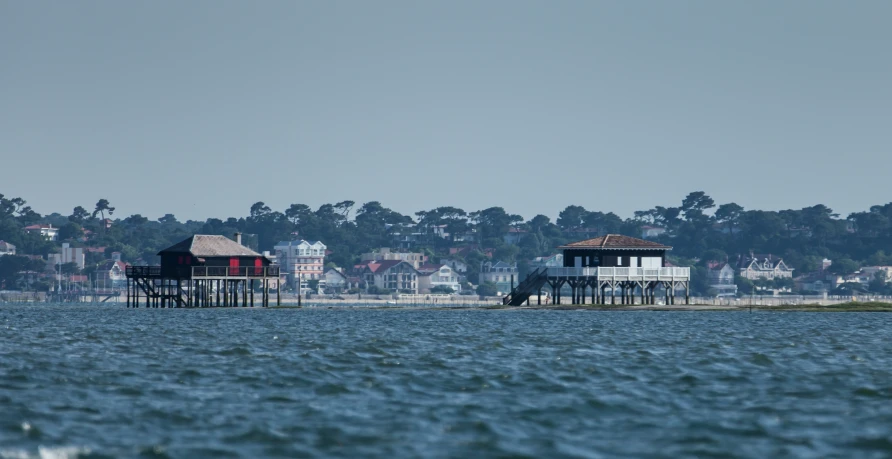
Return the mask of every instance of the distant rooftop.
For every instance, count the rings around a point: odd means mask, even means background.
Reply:
[[[170,247],[159,252],[159,256],[163,253],[188,253],[196,257],[222,257],[245,256],[260,256],[262,255],[224,236],[216,235],[194,235]]]
[[[609,234],[607,235],[575,242],[559,247],[559,249],[656,249],[669,250],[671,247],[655,242],[617,234]]]

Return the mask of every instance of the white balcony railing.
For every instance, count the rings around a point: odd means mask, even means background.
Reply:
[[[686,267],[638,268],[622,267],[587,267],[583,268],[563,267],[558,268],[548,268],[547,273],[549,277],[596,277],[602,280],[635,281],[645,280],[650,281],[655,281],[690,280],[690,268]]]

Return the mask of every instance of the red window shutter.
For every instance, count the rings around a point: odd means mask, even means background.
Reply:
[[[238,270],[239,265],[239,261],[238,257],[231,257],[229,261],[230,271],[230,275],[233,276],[238,276],[239,274],[239,268]]]
[[[185,258],[185,263],[190,265],[191,263],[191,256],[187,255]]]
[[[179,256],[178,259],[178,264],[182,265],[183,263],[183,256]]]

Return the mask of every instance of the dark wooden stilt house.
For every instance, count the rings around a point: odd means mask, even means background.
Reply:
[[[564,285],[569,285],[571,293],[570,304],[585,304],[587,289],[591,289],[591,304],[608,304],[607,294],[609,289],[610,304],[617,304],[617,293],[620,297],[619,304],[635,304],[636,290],[640,293],[640,304],[656,304],[656,289],[662,287],[667,305],[674,304],[676,290],[684,289],[686,302],[690,301],[689,289],[690,267],[666,267],[665,253],[672,248],[656,242],[615,234],[603,236],[576,242],[559,247],[563,252],[564,267],[539,268],[533,272],[504,298],[503,303],[509,305],[521,305],[536,293],[540,305],[542,288],[546,285],[550,286],[555,304],[562,304],[561,290]]]
[[[261,306],[270,306],[269,290],[273,283],[276,291],[276,303],[280,304],[279,283],[279,267],[264,256],[242,245],[238,233],[235,240],[216,235],[195,235],[157,253],[161,259],[161,266],[131,266],[127,268],[127,306],[139,307],[141,295],[147,307],[171,307],[254,306],[256,286],[260,286]]]

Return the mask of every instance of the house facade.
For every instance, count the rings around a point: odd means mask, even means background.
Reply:
[[[440,260],[440,264],[444,264],[448,266],[454,270],[454,271],[463,275],[468,272],[468,267],[466,263],[460,260],[454,259],[449,259],[445,258]]]
[[[16,246],[7,242],[0,240],[0,256],[9,255],[16,255]]]
[[[793,278],[793,269],[788,267],[781,258],[777,258],[770,255],[752,255],[743,259],[739,265],[739,272],[741,277],[752,280],[763,278],[771,280],[777,278]]]
[[[123,287],[126,283],[126,264],[119,260],[110,260],[105,262],[97,268],[96,275],[97,284],[102,287],[111,288],[118,288]]]
[[[735,282],[735,270],[727,263],[712,264],[708,267],[707,274],[708,283],[710,288],[716,291],[717,296],[736,296],[738,288]]]
[[[59,265],[69,263],[76,263],[79,269],[84,269],[85,263],[85,256],[83,248],[78,248],[70,247],[70,243],[63,243],[59,253],[48,254],[47,261],[47,266],[49,270],[57,269],[55,265]]]
[[[520,228],[515,228],[511,227],[508,231],[503,237],[503,239],[507,244],[516,245],[528,234],[527,230]]]
[[[331,292],[341,292],[348,288],[348,280],[346,275],[341,270],[334,268],[329,268],[324,271],[325,281],[325,289]]]
[[[827,293],[832,290],[837,286],[833,276],[828,276],[821,272],[817,273],[814,273],[796,278],[794,284],[795,290],[802,292],[822,294]]]
[[[892,280],[892,266],[869,266],[865,267],[862,267],[860,271],[869,277],[872,281],[878,273],[882,273],[885,278],[887,284]]]
[[[35,233],[39,234],[48,240],[52,241],[56,241],[58,238],[58,228],[55,228],[51,225],[36,224],[34,225],[26,226],[24,229],[25,232],[30,233]]]
[[[512,277],[515,287],[519,283],[517,263],[509,264],[502,261],[493,262],[487,261],[481,264],[479,275],[479,283],[482,284],[488,282],[492,282],[496,284],[500,292],[507,292],[511,291],[512,285]]]
[[[447,287],[457,293],[461,291],[461,276],[449,266],[445,264],[424,264],[419,269],[418,285],[420,293],[430,293],[432,288],[439,287]]]
[[[379,289],[388,289],[396,292],[409,293],[418,293],[418,284],[419,272],[413,265],[406,261],[400,260],[385,260],[381,261],[371,261],[359,267],[359,276],[367,287],[375,286]]]
[[[325,284],[324,261],[327,248],[321,241],[294,240],[296,241],[281,241],[274,246],[276,260],[290,287],[296,288],[300,278],[300,284],[304,286],[311,280],[318,280],[320,284]]]

